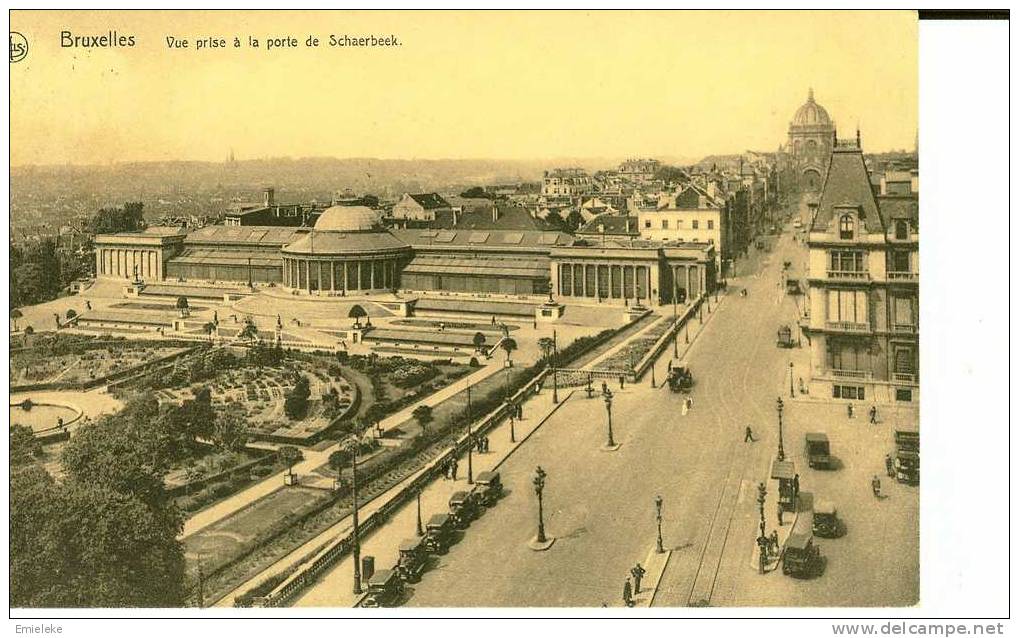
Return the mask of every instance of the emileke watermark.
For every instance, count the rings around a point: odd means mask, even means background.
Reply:
[[[933,623],[914,623],[903,621],[887,622],[881,625],[859,623],[855,624],[836,624],[831,627],[834,635],[885,635],[902,636],[925,635],[945,636],[962,635],[1004,635],[1003,623],[973,624]]]

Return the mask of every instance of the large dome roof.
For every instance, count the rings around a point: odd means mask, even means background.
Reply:
[[[376,211],[364,206],[332,206],[324,211],[316,222],[314,228],[318,231],[333,231],[352,232],[373,230],[380,223],[380,216]]]
[[[830,126],[832,123],[827,111],[820,105],[815,102],[812,88],[808,94],[807,102],[800,107],[796,112],[791,123],[792,126]]]

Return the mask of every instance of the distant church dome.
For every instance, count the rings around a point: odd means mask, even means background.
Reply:
[[[316,231],[339,231],[346,232],[369,231],[375,229],[381,221],[378,213],[365,206],[334,206],[325,210],[317,220],[314,227]]]
[[[796,112],[791,122],[791,126],[830,126],[832,122],[826,110],[814,100],[813,90],[809,89],[807,102],[802,105]]]

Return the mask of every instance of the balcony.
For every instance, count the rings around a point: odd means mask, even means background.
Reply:
[[[869,272],[864,271],[827,270],[827,278],[830,279],[857,280],[865,281],[870,279]]]
[[[893,373],[893,380],[898,383],[916,384],[917,380],[916,375],[912,373]]]
[[[918,280],[918,273],[899,271],[889,271],[887,274],[887,280],[910,281],[914,281]]]
[[[871,329],[869,324],[844,321],[828,321],[826,324],[826,329],[834,331],[856,333],[868,333]]]
[[[892,323],[892,331],[896,333],[907,334],[915,334],[917,331],[917,326],[910,324],[896,323]]]
[[[853,370],[831,369],[827,371],[831,377],[838,379],[868,380],[872,378],[872,373],[869,371]]]

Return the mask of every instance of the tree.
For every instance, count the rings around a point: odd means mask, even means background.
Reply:
[[[32,429],[26,426],[12,423],[10,426],[10,461],[12,465],[21,465],[34,462],[36,458],[42,455],[42,446],[38,439],[34,436]]]
[[[486,336],[480,331],[476,332],[473,338],[473,343],[476,351],[481,351],[487,340]]]
[[[537,344],[542,353],[543,357],[547,360],[551,355],[555,347],[555,341],[550,337],[542,337],[538,339]]]
[[[308,399],[310,396],[310,383],[306,376],[300,376],[297,381],[294,388],[289,392],[285,398],[284,405],[284,410],[287,416],[293,420],[299,420],[307,417],[308,403]]]
[[[178,310],[180,318],[185,318],[189,316],[190,312],[189,301],[186,296],[178,296],[176,302],[176,309]]]
[[[242,412],[238,409],[221,411],[217,416],[211,438],[214,444],[222,450],[237,451],[243,449],[247,442],[247,422]]]
[[[474,186],[460,193],[460,197],[467,198],[485,198],[489,197],[484,188],[480,186]]]
[[[518,348],[517,344],[515,340],[511,338],[504,338],[500,343],[500,348],[506,352],[506,360],[508,363],[511,359],[511,353]]]
[[[247,320],[237,336],[238,340],[249,341],[253,341],[258,340],[259,334],[257,326],[251,321]]]
[[[561,214],[556,211],[550,211],[546,216],[544,220],[546,227],[552,230],[562,231],[566,229],[566,224]]]
[[[564,226],[566,231],[573,233],[584,223],[584,219],[580,212],[576,210],[572,210],[568,215],[565,220]]]
[[[429,406],[423,404],[418,406],[413,410],[412,415],[418,422],[422,429],[427,429],[427,427],[434,419],[432,408]]]
[[[12,327],[15,333],[18,329],[17,321],[23,317],[23,313],[17,308],[13,308],[10,312],[10,318],[12,322]]]
[[[216,331],[216,324],[210,321],[203,324],[202,329],[209,337],[211,342],[213,333]]]
[[[72,320],[77,317],[77,312],[73,309],[68,309],[65,314],[65,316],[68,321]]]
[[[360,319],[369,315],[362,306],[358,304],[354,304],[350,309],[348,313],[348,318],[353,318],[355,327],[360,327]]]
[[[287,466],[287,473],[292,475],[292,467],[303,458],[301,451],[296,447],[288,445],[283,445],[277,451],[277,455],[281,462]]]
[[[351,460],[349,451],[345,449],[340,449],[330,454],[328,461],[330,469],[336,474],[337,478],[339,478],[344,467],[349,464]]]

